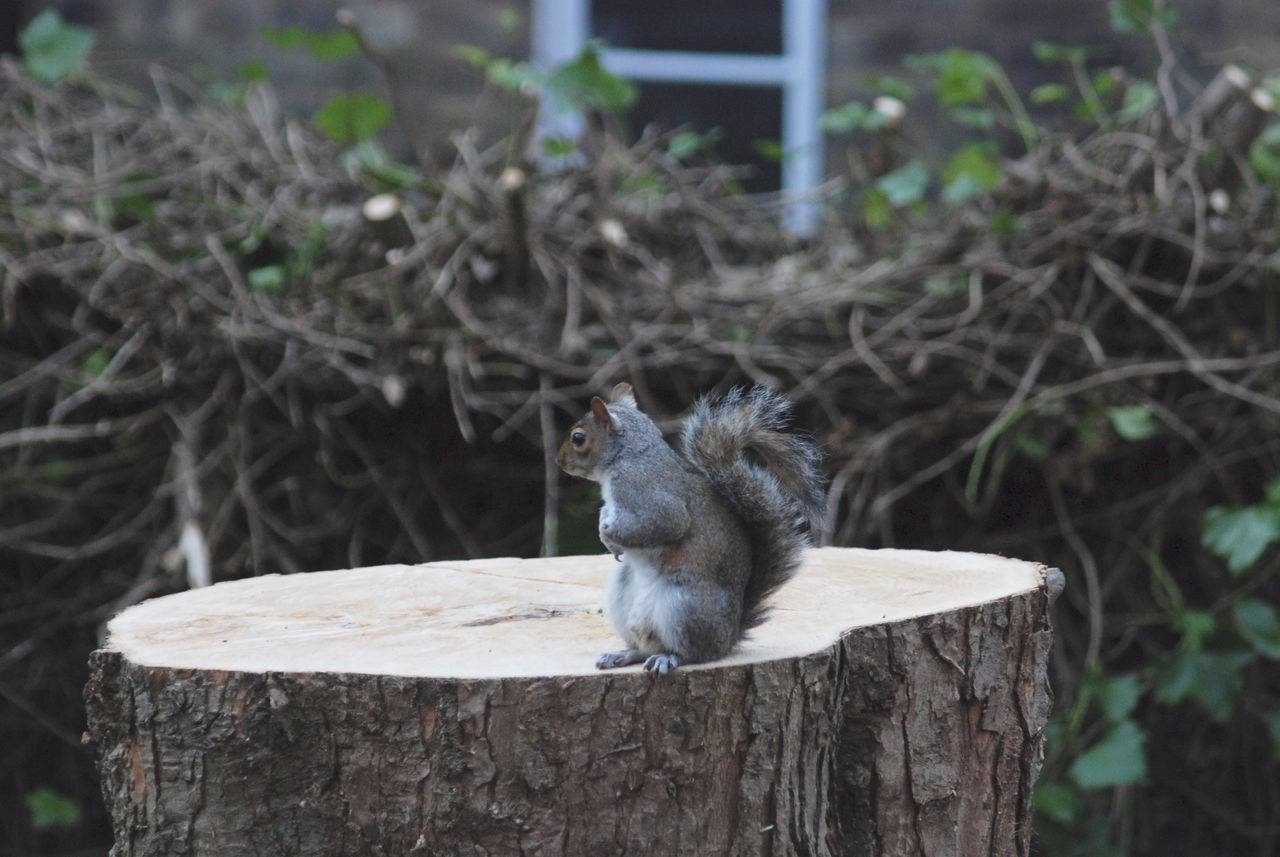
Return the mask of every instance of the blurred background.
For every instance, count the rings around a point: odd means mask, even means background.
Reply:
[[[754,381],[785,391],[828,454],[830,530],[837,545],[985,550],[1061,566],[1069,586],[1056,608],[1055,712],[1037,794],[1036,853],[1048,855],[1280,854],[1280,586],[1280,242],[1274,214],[1280,182],[1280,6],[1272,0],[901,0],[897,2],[382,2],[9,0],[0,18],[0,536],[0,854],[105,854],[111,843],[79,697],[109,616],[144,598],[247,575],[474,556],[596,552],[593,489],[561,480],[550,456],[586,398],[625,377],[668,429],[698,393]]]

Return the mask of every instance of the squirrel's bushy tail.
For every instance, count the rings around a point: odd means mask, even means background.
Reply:
[[[765,599],[792,576],[800,562],[802,549],[810,543],[809,533],[818,535],[825,515],[825,495],[819,470],[821,455],[812,441],[787,431],[792,409],[790,401],[765,387],[735,388],[719,400],[700,399],[683,426],[681,444],[684,457],[702,472],[748,526],[753,540],[754,563],[744,597],[743,631],[761,623],[766,617]]]

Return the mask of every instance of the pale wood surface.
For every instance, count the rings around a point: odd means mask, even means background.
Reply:
[[[605,555],[526,560],[508,558],[377,567],[246,579],[151,600],[126,611],[110,622],[108,648],[137,665],[249,672],[336,672],[418,677],[486,678],[592,674],[597,654],[620,645],[601,613],[603,590],[614,560]],[[849,630],[979,605],[1038,588],[1044,568],[1032,563],[973,553],[823,548],[810,551],[799,574],[775,597],[772,618],[728,659],[715,665],[752,663],[807,654],[827,649]]]

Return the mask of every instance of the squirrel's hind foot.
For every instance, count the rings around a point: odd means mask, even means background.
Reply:
[[[665,675],[679,666],[680,662],[679,657],[673,653],[650,655],[645,661],[643,669],[648,673],[655,673],[658,675]]]
[[[596,668],[603,670],[619,668],[638,663],[645,660],[645,655],[635,650],[627,650],[620,652],[607,652],[600,655],[596,662]]]

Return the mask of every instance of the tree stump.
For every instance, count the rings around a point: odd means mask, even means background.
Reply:
[[[110,623],[108,647],[94,654],[87,696],[90,728],[116,839],[113,855],[784,855],[1026,855],[1031,827],[1031,798],[1050,704],[1048,598],[1043,567],[988,555],[828,548],[810,551],[798,576],[777,595],[772,618],[728,660],[655,677],[634,668],[600,673],[592,667],[598,652],[618,645],[599,608],[612,558],[496,559],[253,578],[163,597],[128,609]]]

